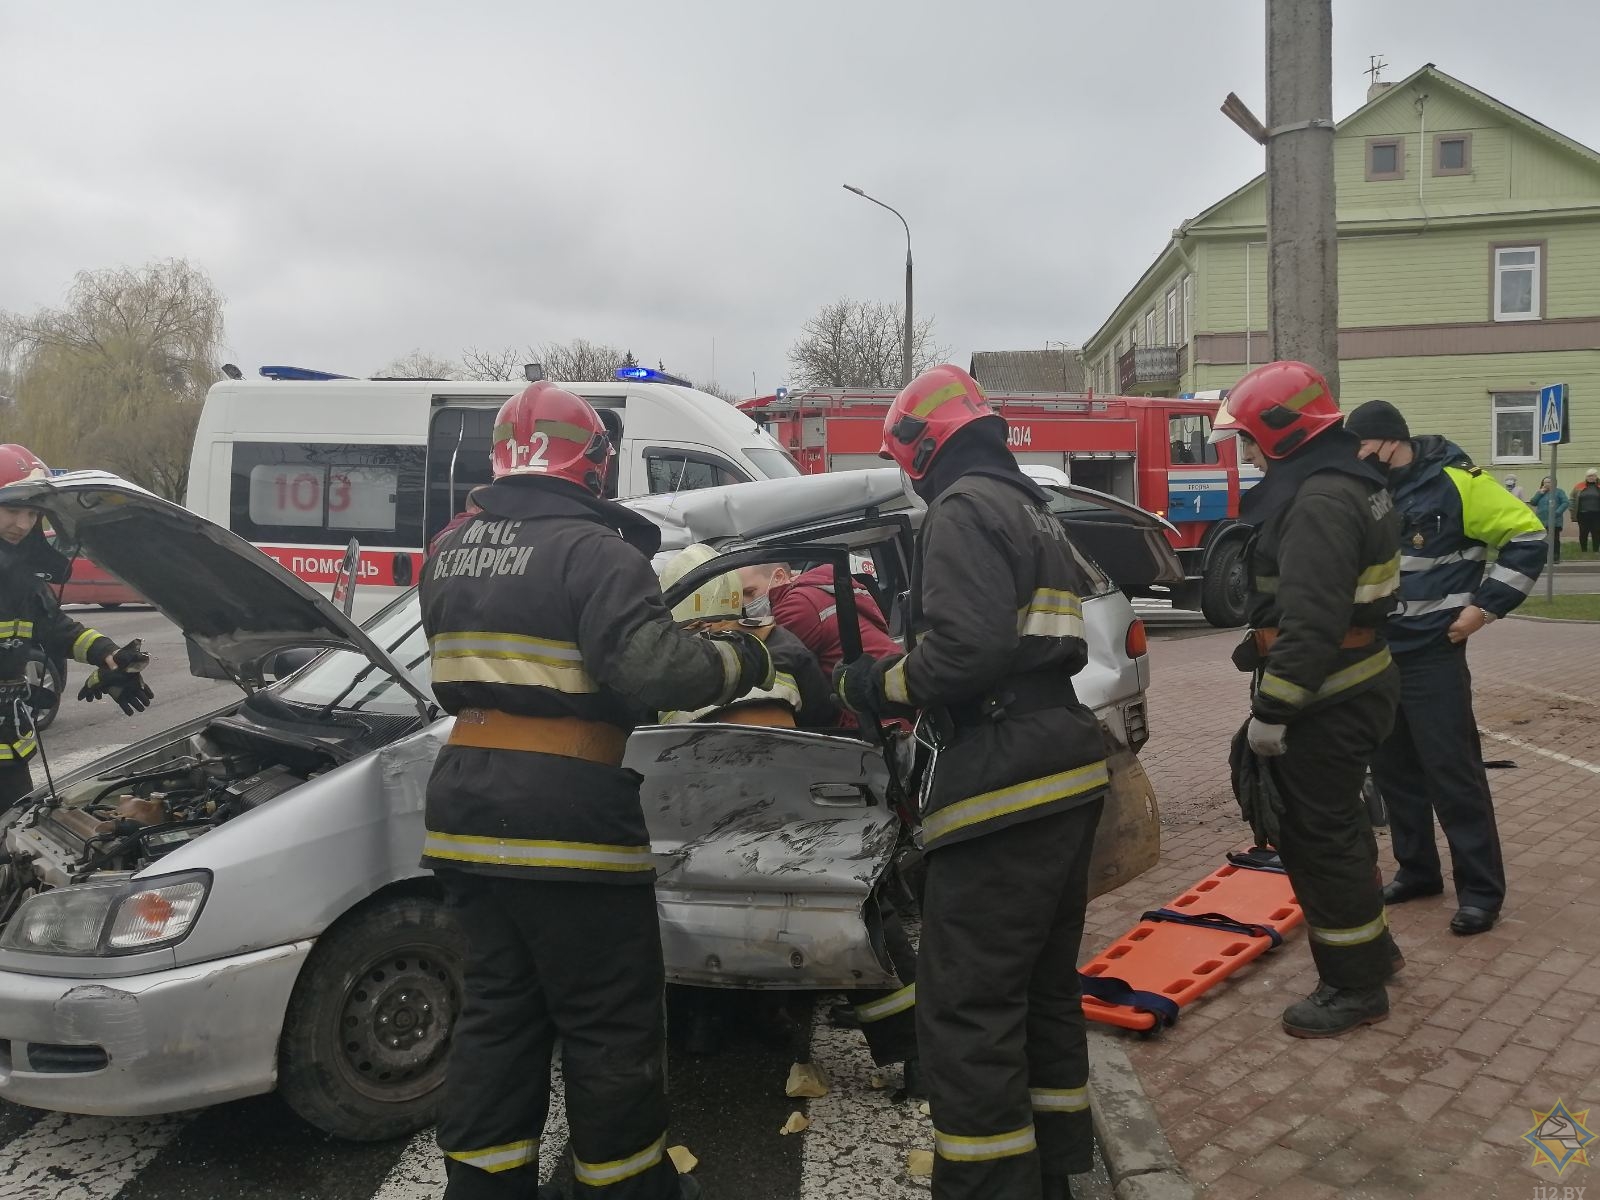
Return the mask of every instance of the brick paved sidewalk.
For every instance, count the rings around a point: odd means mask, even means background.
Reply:
[[[1591,1126],[1600,1134],[1600,739],[1600,627],[1508,619],[1473,638],[1471,658],[1486,759],[1514,758],[1517,770],[1490,770],[1509,878],[1509,897],[1499,925],[1488,934],[1459,939],[1448,931],[1454,896],[1416,901],[1391,909],[1392,926],[1409,964],[1391,989],[1392,1014],[1386,1022],[1326,1042],[1290,1039],[1278,1025],[1282,1008],[1317,983],[1303,932],[1220,985],[1159,1038],[1125,1042],[1185,1171],[1212,1195],[1230,1197],[1534,1197],[1537,1184],[1600,1189],[1600,1140],[1590,1150],[1596,1166],[1536,1167],[1523,1135],[1559,1098],[1575,1111],[1593,1107]],[[1091,906],[1085,940],[1086,959],[1156,906],[1220,865],[1226,852],[1250,838],[1227,787],[1227,742],[1246,715],[1245,680],[1226,660],[1237,634],[1217,633],[1153,641],[1152,740],[1143,757],[1164,808],[1163,861],[1142,878]],[[1379,831],[1386,878],[1392,870],[1385,831]]]

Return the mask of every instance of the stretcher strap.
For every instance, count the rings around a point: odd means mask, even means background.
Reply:
[[[1274,949],[1282,944],[1282,936],[1272,926],[1238,921],[1224,914],[1214,913],[1186,913],[1164,908],[1143,913],[1141,920],[1157,922],[1168,922],[1215,929],[1255,937],[1268,937]]]
[[[1169,997],[1157,993],[1135,989],[1125,981],[1114,977],[1090,975],[1080,972],[1080,983],[1083,994],[1101,1002],[1146,1012],[1155,1017],[1159,1026],[1165,1029],[1175,1024],[1179,1015],[1179,1005]]]

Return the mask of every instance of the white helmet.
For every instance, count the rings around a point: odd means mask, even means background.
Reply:
[[[743,613],[743,584],[737,570],[724,573],[704,582],[697,589],[674,606],[672,614],[675,621],[685,624],[698,621],[716,621],[739,620]],[[664,566],[660,575],[661,587],[666,590],[697,568],[717,557],[717,552],[706,544],[694,544],[674,555]]]

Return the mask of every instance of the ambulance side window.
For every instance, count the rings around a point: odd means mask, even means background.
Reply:
[[[1218,448],[1208,442],[1211,431],[1210,418],[1203,414],[1189,414],[1169,417],[1170,463],[1174,466],[1209,465],[1219,462]]]
[[[655,494],[694,490],[749,481],[748,477],[725,460],[710,454],[652,446],[643,452],[649,493]]]
[[[230,528],[241,536],[255,542],[343,546],[353,534],[365,544],[404,547],[420,546],[422,529],[423,447],[410,445],[235,442],[233,449],[230,494]]]

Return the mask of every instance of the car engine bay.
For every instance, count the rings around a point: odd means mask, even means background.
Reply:
[[[418,718],[376,714],[332,713],[318,707],[291,704],[261,690],[230,711],[213,717],[200,729],[110,770],[51,790],[43,788],[0,817],[0,931],[36,892],[141,871],[202,835],[419,726]]]

